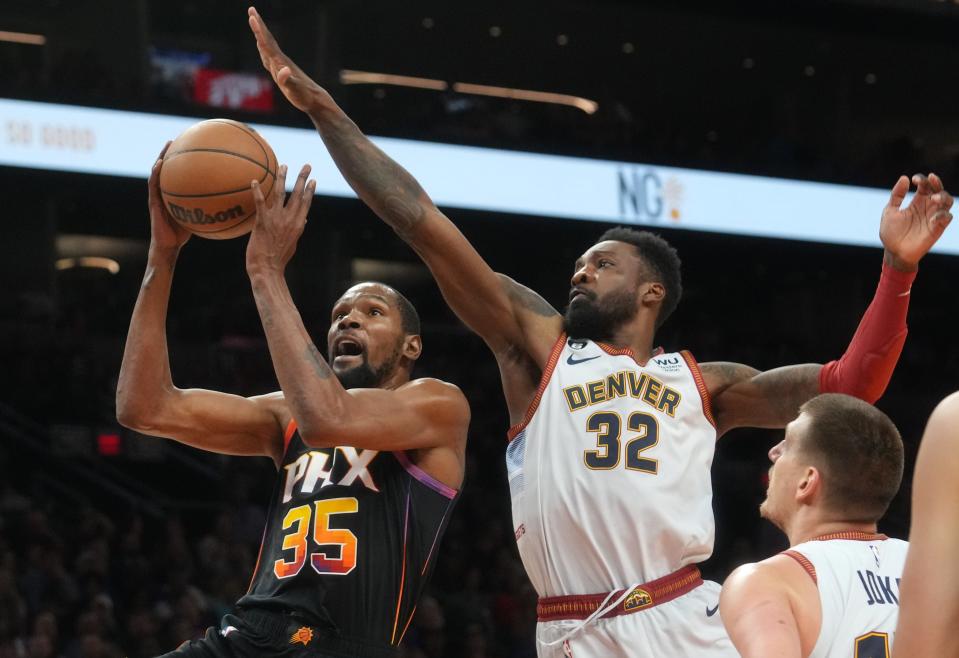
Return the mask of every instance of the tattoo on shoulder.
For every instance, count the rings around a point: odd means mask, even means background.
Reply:
[[[528,288],[505,276],[501,277],[501,284],[511,300],[515,302],[525,309],[529,310],[538,315],[545,317],[552,317],[559,314],[557,310],[538,294]]]
[[[741,364],[729,362],[710,362],[701,364],[701,369],[704,373],[716,379],[720,388],[724,388],[743,380],[750,378],[756,375],[759,371],[752,367]]]

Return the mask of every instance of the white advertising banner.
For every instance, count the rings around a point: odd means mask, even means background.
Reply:
[[[546,155],[375,137],[375,143],[413,173],[440,206],[618,223],[879,247],[878,228],[881,211],[888,199],[889,190],[797,181],[620,162]],[[141,178],[145,179],[162,145],[198,120],[192,118],[0,99],[0,165]],[[252,124],[272,146],[280,162],[295,172],[305,162],[312,164],[319,194],[349,197],[355,196],[338,172],[314,130]],[[934,251],[959,255],[959,231],[947,231]]]

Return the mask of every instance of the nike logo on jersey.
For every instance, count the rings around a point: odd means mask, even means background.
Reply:
[[[706,616],[708,617],[712,617],[718,611],[719,607],[718,603],[715,607],[711,608],[710,609],[707,605],[706,612]]]
[[[599,356],[590,357],[579,359],[575,359],[573,355],[570,355],[567,360],[568,365],[577,365],[577,364],[593,360],[599,358]]]

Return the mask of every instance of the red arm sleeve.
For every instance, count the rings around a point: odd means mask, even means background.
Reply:
[[[878,400],[886,389],[903,348],[907,333],[906,319],[911,287],[917,273],[903,273],[884,264],[876,293],[846,351],[840,359],[824,365],[820,373],[820,392],[833,392],[849,394],[872,403]]]

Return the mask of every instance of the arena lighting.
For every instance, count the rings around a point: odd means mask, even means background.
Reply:
[[[594,114],[598,109],[598,103],[588,99],[562,94],[554,93],[466,83],[453,83],[453,90],[459,93],[491,96],[514,99],[572,106],[588,114]]]
[[[103,269],[114,275],[118,273],[120,269],[119,263],[113,259],[102,257],[90,256],[92,257],[66,258],[58,259],[55,264],[55,268],[60,271],[76,268],[82,268]]]
[[[42,46],[46,43],[46,37],[40,34],[26,33],[0,30],[0,41]]]
[[[598,103],[588,99],[569,95],[547,92],[457,82],[452,84],[452,89],[458,93],[490,96],[571,106],[593,115],[598,109]],[[450,86],[443,80],[343,69],[340,73],[340,83],[345,84],[375,84],[399,86],[445,91]]]
[[[447,90],[449,86],[445,81],[433,79],[399,75],[351,70],[340,70],[340,83],[345,84],[376,84],[409,87],[442,91]]]

